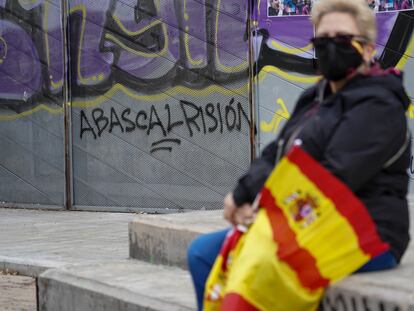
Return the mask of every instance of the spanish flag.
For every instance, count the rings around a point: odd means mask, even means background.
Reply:
[[[249,311],[253,310],[276,311],[302,311],[317,310],[326,287],[353,273],[372,258],[388,250],[390,246],[379,238],[375,225],[363,203],[353,194],[351,190],[298,146],[294,146],[274,169],[261,192],[260,205],[255,221],[246,232],[236,229],[229,234],[207,280],[204,303],[204,311]]]

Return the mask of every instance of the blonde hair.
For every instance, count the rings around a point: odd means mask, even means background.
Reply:
[[[360,31],[362,36],[366,38],[370,43],[375,43],[377,35],[376,21],[375,14],[369,7],[366,0],[316,0],[312,10],[311,15],[312,22],[317,28],[323,16],[327,14],[336,12],[343,13],[348,13],[355,19],[357,26]]]

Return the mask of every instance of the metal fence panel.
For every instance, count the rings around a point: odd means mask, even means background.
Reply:
[[[64,70],[62,33],[62,10],[59,0],[37,1],[3,0],[0,4],[0,202],[7,205],[37,204],[63,207],[65,186],[64,170],[63,107],[63,74]]]
[[[244,0],[221,1],[189,0],[162,1],[158,0],[142,1],[84,1],[70,1],[71,80],[73,141],[74,204],[76,209],[94,209],[141,210],[156,212],[209,209],[220,208],[223,196],[231,189],[250,161],[250,139],[248,95],[248,43],[246,35],[247,8]]]

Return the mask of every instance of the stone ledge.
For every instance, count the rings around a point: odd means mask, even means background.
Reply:
[[[186,268],[186,251],[189,244],[195,237],[201,234],[223,229],[229,226],[222,218],[222,211],[207,211],[205,212],[196,212],[180,214],[162,215],[139,215],[133,222],[129,224],[129,249],[130,257],[136,259],[158,264],[162,264]]]
[[[364,273],[353,275],[335,285],[330,287],[325,295],[322,305],[322,311],[346,310],[353,311],[414,311],[414,262],[405,262],[396,269],[388,271],[371,273]]]
[[[147,263],[129,260],[83,266],[75,266],[49,270],[40,275],[38,279],[38,311],[71,311],[75,310],[90,311],[98,310],[105,311],[184,311],[195,310],[195,298],[190,278],[186,271],[176,268],[151,265]]]

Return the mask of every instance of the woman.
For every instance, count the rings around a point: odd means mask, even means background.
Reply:
[[[277,139],[265,148],[261,157],[254,161],[247,172],[239,181],[233,192],[227,195],[224,201],[224,217],[232,224],[245,223],[253,217],[252,203],[277,162],[289,150],[296,139],[300,139],[305,150],[350,188],[365,205],[377,227],[380,237],[391,246],[391,250],[375,258],[358,271],[373,271],[393,268],[398,264],[407,247],[409,240],[408,210],[406,197],[408,185],[407,169],[410,159],[410,139],[405,116],[405,112],[410,102],[403,87],[401,74],[396,70],[382,70],[378,64],[373,61],[376,33],[375,16],[364,0],[318,0],[311,13],[316,35],[313,42],[318,60],[319,69],[324,78],[314,86],[304,92],[298,101],[291,117]],[[202,299],[205,281],[227,231],[202,236],[194,241],[189,249],[189,267],[195,284],[200,311],[202,307]]]

